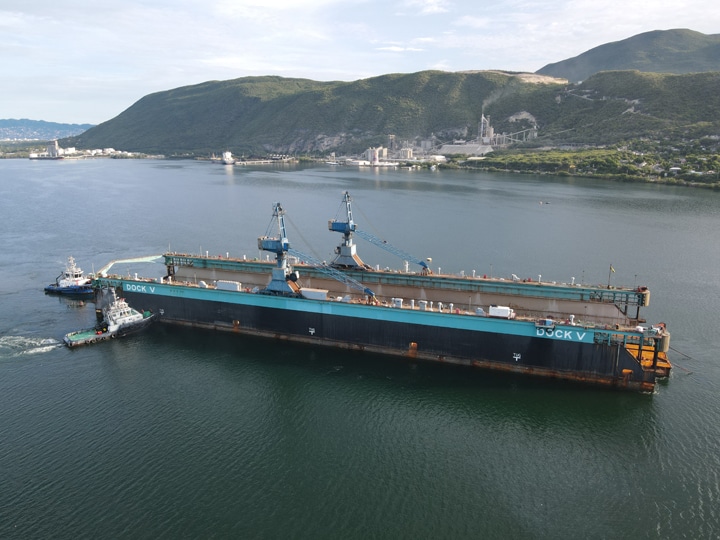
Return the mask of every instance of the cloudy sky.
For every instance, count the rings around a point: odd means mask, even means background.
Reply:
[[[211,80],[223,80],[260,75],[351,81],[388,73],[410,73],[428,69],[452,71],[496,69],[533,72],[552,62],[573,57],[601,44],[621,40],[646,31],[687,28],[708,34],[720,34],[720,10],[706,0],[497,0],[493,2],[473,0],[125,0],[1,0],[0,13],[0,118],[24,118],[66,123],[99,123],[113,118],[147,94]]]

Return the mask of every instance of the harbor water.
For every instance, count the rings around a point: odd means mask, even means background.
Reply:
[[[543,176],[416,170],[284,165],[251,168],[190,161],[97,159],[57,161],[0,160],[0,538],[692,538],[720,538],[720,387],[718,309],[720,302],[720,192],[680,187]],[[673,373],[651,395],[614,391],[565,382],[409,362],[395,358],[161,325],[119,340],[69,350],[61,343],[64,334],[94,324],[93,302],[47,295],[42,291],[63,269],[69,255],[89,274],[113,260],[172,252],[258,258],[257,238],[267,233],[274,203],[282,202],[293,248],[328,261],[342,238],[328,230],[327,221],[340,216],[343,192],[350,191],[357,226],[430,263],[433,272],[616,286],[649,286],[648,323],[665,322],[672,334]],[[401,270],[404,261],[358,238],[360,257],[372,266]],[[112,271],[162,276],[164,266],[137,262]]]

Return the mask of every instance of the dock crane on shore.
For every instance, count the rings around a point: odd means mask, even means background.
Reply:
[[[346,190],[342,202],[345,206],[346,221],[335,219],[328,221],[328,230],[343,234],[343,243],[336,248],[336,257],[330,265],[337,268],[348,268],[364,270],[371,269],[357,255],[356,246],[353,242],[353,233],[371,243],[403,259],[421,266],[421,274],[426,275],[433,274],[426,262],[412,255],[365,231],[358,229],[352,217],[351,197]]]
[[[278,236],[270,236],[272,223],[269,226],[266,235],[258,238],[258,248],[276,254],[276,266],[273,270],[271,280],[264,292],[271,294],[284,295],[288,294],[301,295],[300,287],[297,283],[299,276],[298,271],[293,271],[288,262],[287,256],[290,255],[309,264],[318,270],[342,283],[367,295],[371,301],[375,301],[375,295],[373,291],[354,279],[344,274],[338,270],[313,257],[291,248],[287,236],[284,216],[285,212],[279,202],[273,205],[273,218],[278,232]]]

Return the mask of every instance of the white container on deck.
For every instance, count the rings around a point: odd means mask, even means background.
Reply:
[[[240,282],[234,281],[218,280],[216,283],[216,288],[219,290],[236,291],[238,292],[242,290],[242,286]]]
[[[489,308],[488,315],[491,317],[510,319],[515,318],[514,310],[509,307],[505,306],[501,306],[491,305]]]
[[[328,290],[323,289],[305,288],[301,288],[300,292],[304,298],[308,299],[317,300],[327,300],[327,296]]]

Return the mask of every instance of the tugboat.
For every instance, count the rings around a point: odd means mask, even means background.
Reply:
[[[115,289],[110,289],[111,302],[102,309],[102,319],[95,327],[69,333],[62,339],[69,348],[125,336],[143,330],[155,320],[155,314],[150,311],[139,312],[127,304],[126,300],[117,297]]]
[[[90,296],[94,293],[91,284],[91,278],[84,275],[83,271],[76,264],[74,258],[70,255],[65,270],[59,274],[55,281],[44,288],[46,293],[58,294],[76,296]]]

